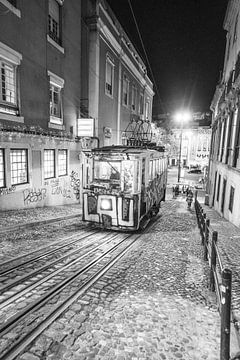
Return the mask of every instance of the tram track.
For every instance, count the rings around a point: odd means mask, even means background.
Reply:
[[[101,277],[133,246],[136,241],[142,234],[112,234],[112,239],[111,237],[103,244],[101,250],[99,246],[90,250],[92,254],[86,255],[86,262],[79,267],[74,267],[68,275],[56,285],[23,308],[22,310],[18,311],[3,322],[0,328],[0,343],[4,344],[1,360],[9,360],[13,359],[74,302],[74,301],[80,297]],[[9,332],[13,331],[14,328],[15,338],[8,337]],[[8,310],[9,305],[5,306]]]

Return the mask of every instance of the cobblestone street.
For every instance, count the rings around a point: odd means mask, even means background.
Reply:
[[[170,359],[198,360],[205,359],[218,360],[220,352],[220,318],[217,308],[215,295],[207,290],[209,267],[202,259],[202,248],[194,210],[187,211],[185,198],[169,199],[162,206],[159,219],[153,228],[143,235],[137,246],[114,267],[80,300],[76,301],[63,316],[56,320],[19,359],[24,360],[53,359],[59,360],[66,359],[112,359],[116,360],[133,359]]]

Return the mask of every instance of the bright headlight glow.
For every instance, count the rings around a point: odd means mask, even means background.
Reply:
[[[101,202],[100,209],[103,210],[112,210],[112,200],[110,199],[102,199]]]

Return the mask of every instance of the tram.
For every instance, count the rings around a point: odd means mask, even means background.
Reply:
[[[135,231],[142,228],[152,217],[158,213],[161,201],[165,200],[167,180],[167,158],[164,147],[152,147],[152,148],[116,145],[92,149],[91,154],[91,159],[89,169],[89,182],[83,190],[83,220],[94,223],[103,228],[121,231]]]

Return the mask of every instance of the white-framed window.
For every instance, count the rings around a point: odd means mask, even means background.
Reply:
[[[128,106],[129,104],[129,88],[130,82],[126,75],[124,73],[123,80],[123,104],[124,106]]]
[[[49,71],[48,70],[48,74],[50,78],[49,90],[49,94],[50,98],[49,97],[50,109],[50,122],[54,124],[61,125],[63,124],[62,103],[62,91],[64,84],[64,80],[58,76]]]
[[[132,102],[131,107],[132,105],[132,111],[135,112],[137,111],[137,89],[135,85],[133,85],[132,88]]]
[[[4,149],[0,149],[0,188],[5,187],[6,180],[5,175],[5,171],[4,154]]]
[[[112,60],[107,55],[106,62],[106,69],[105,86],[105,93],[110,96],[113,97],[114,79],[114,64]]]
[[[63,1],[57,0],[49,0],[49,5],[48,24],[48,31],[49,37],[53,40],[58,44],[61,45],[61,6],[63,5]]]
[[[18,108],[19,98],[18,100],[17,78],[17,69],[22,59],[22,55],[4,44],[0,42],[0,108],[1,118],[7,120],[11,120],[18,121],[15,116],[19,114]],[[11,118],[12,114],[14,116]]]
[[[28,182],[28,150],[26,149],[10,149],[10,159],[11,179],[11,185],[15,185],[24,184]]]
[[[58,152],[58,174],[59,176],[63,176],[67,175],[67,150],[65,149],[59,149]]]
[[[145,105],[145,116],[146,120],[149,120],[150,118],[150,112],[151,106],[150,101],[147,97]]]
[[[10,63],[3,59],[0,59],[0,66],[1,70],[0,85],[1,83],[0,92],[0,101],[3,103],[11,105],[16,106],[16,66]]]
[[[45,149],[44,152],[44,179],[48,179],[56,177],[55,176],[55,150],[53,149]]]

